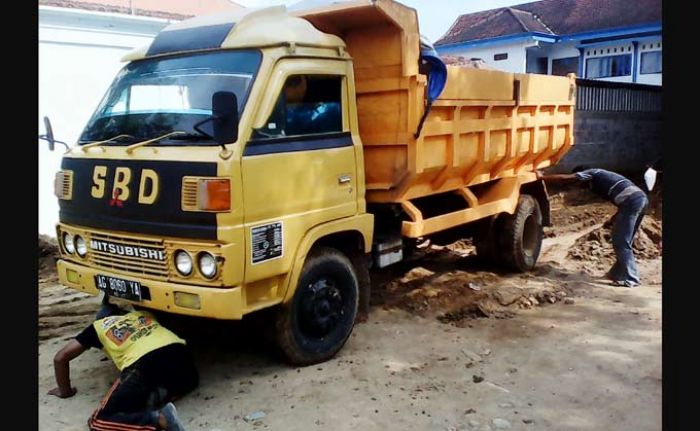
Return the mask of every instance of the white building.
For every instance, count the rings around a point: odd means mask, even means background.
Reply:
[[[544,0],[536,2],[479,12],[460,16],[444,36],[434,43],[439,54],[481,59],[490,67],[504,71],[564,75],[572,72],[583,78],[656,85],[662,85],[662,45],[661,0],[638,0],[634,2],[627,0]]]
[[[116,74],[124,65],[120,59],[132,49],[149,44],[157,33],[171,22],[187,18],[198,13],[216,12],[224,7],[237,8],[242,7],[227,0],[94,0],[87,2],[60,0],[39,0],[39,132],[44,133],[43,116],[49,116],[56,138],[73,145]],[[39,141],[39,233],[55,235],[55,224],[58,220],[58,203],[53,191],[54,173],[60,169],[61,156],[65,148],[59,145],[54,152],[50,152],[45,141]]]

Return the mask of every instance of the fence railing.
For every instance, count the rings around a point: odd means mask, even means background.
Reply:
[[[576,109],[582,111],[642,112],[662,112],[662,87],[656,86],[639,84],[610,82],[584,79],[577,79],[577,90]]]

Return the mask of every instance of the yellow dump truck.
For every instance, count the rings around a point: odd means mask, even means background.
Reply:
[[[574,77],[555,77],[446,66],[420,39],[416,11],[392,0],[354,0],[293,9],[276,7],[243,13],[198,17],[167,26],[149,45],[130,54],[75,145],[66,151],[54,185],[61,209],[57,231],[62,255],[56,266],[62,283],[76,290],[122,298],[137,306],[169,313],[219,319],[239,319],[258,310],[274,307],[274,335],[283,357],[293,364],[309,364],[329,359],[346,343],[359,311],[369,306],[369,267],[381,268],[400,260],[418,239],[450,240],[473,235],[478,253],[519,271],[529,270],[536,264],[549,211],[546,190],[533,171],[555,164],[573,145]],[[48,121],[46,138],[52,149],[55,143]]]

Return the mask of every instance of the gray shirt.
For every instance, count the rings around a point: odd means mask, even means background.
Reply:
[[[576,178],[580,181],[589,182],[590,180],[593,191],[602,197],[612,202],[618,206],[631,196],[637,193],[645,193],[628,179],[617,173],[601,169],[588,169],[575,173]]]

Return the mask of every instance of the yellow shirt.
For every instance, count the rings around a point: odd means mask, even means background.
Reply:
[[[113,361],[120,371],[134,363],[144,355],[159,348],[176,343],[185,344],[185,341],[166,328],[160,325],[149,312],[141,311],[134,311],[121,316],[111,316],[95,321],[93,325],[105,352]]]

